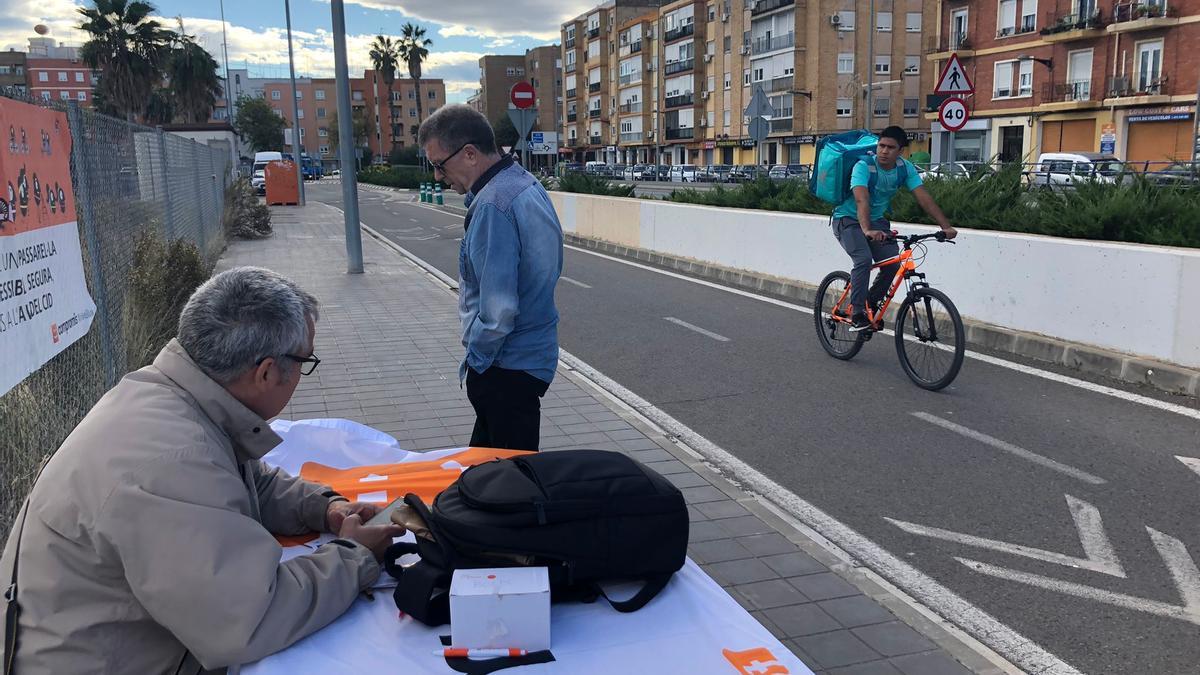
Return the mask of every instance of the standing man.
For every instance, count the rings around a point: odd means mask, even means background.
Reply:
[[[460,289],[459,306],[465,357],[460,369],[460,382],[465,378],[468,397],[477,415],[470,446],[526,450],[539,449],[540,401],[552,381],[558,361],[557,313],[553,293],[563,265],[563,232],[549,197],[537,179],[507,156],[498,154],[493,131],[484,116],[466,105],[446,105],[422,122],[417,137],[438,178],[465,197],[467,212],[459,257]]]
[[[900,156],[900,151],[909,144],[907,133],[899,126],[889,126],[880,133],[875,155],[861,160],[853,167],[850,183],[852,195],[834,209],[832,216],[833,232],[853,262],[851,277],[851,331],[878,329],[882,326],[872,326],[865,312],[866,303],[871,302],[873,312],[887,293],[888,285],[894,277],[898,263],[880,268],[874,284],[867,290],[872,263],[895,257],[900,253],[896,240],[890,238],[892,225],[884,216],[899,189],[904,186],[911,191],[919,204],[940,226],[948,239],[953,239],[957,233],[924,186],[915,166]]]

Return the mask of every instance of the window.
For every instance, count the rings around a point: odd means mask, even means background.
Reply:
[[[39,71],[38,76],[40,82],[48,82],[48,73],[44,72],[40,72]]]
[[[836,13],[839,19],[838,29],[842,31],[853,31],[855,28],[855,10],[844,10]]]
[[[731,89],[731,72],[724,72],[723,87],[726,91]]]
[[[50,92],[46,91],[42,91],[41,96],[44,101],[48,101],[52,98]]]
[[[57,80],[60,82],[68,82],[67,72],[57,72]]]
[[[314,98],[319,101],[325,100],[325,90],[321,89],[317,89],[314,93]]]
[[[413,118],[415,118],[417,114],[417,112],[415,108],[410,108],[409,111],[409,116]]]
[[[836,104],[836,113],[837,117],[850,117],[852,113],[852,103],[850,98],[838,98]]]
[[[303,92],[302,91],[297,89],[294,93],[295,93],[295,98],[298,100],[302,100],[303,96],[302,97]]]
[[[1033,32],[1036,28],[1037,0],[1023,0],[1021,20],[1019,30],[1020,33],[1024,33]]]
[[[916,117],[918,114],[919,98],[904,98],[903,103],[903,117]]]
[[[70,98],[70,92],[66,91],[61,91],[60,94],[60,98],[63,100],[69,100]]]
[[[881,75],[890,74],[891,70],[890,56],[875,56],[875,68],[874,72]]]
[[[1015,34],[1017,22],[1017,0],[1000,0],[998,9],[999,13],[997,28],[997,36],[1002,37]]]
[[[887,117],[890,113],[890,99],[886,97],[875,98],[873,102],[873,112],[875,117]]]
[[[1013,96],[1013,90],[1012,86],[1014,61],[1007,61],[1003,62],[997,62],[994,67],[994,81],[993,98],[1004,98]]]
[[[1033,88],[1033,67],[1034,63],[1031,61],[1023,61],[1019,63],[1018,88],[1017,96],[1032,96]]]
[[[724,128],[728,129],[731,124],[731,110],[727,108],[723,111],[723,124]]]
[[[706,84],[706,88],[705,90],[710,92],[715,90],[715,76],[710,75],[707,79]]]
[[[1142,93],[1157,89],[1160,85],[1161,77],[1163,41],[1162,39],[1137,43],[1136,48],[1137,90]]]
[[[323,138],[328,136],[328,127],[318,127],[318,136]]]
[[[764,69],[760,67],[753,69],[753,76],[752,81],[757,82],[761,82],[764,78]]]
[[[352,91],[352,100],[357,101],[363,101],[363,91]]]
[[[715,55],[715,42],[711,40],[706,42],[706,54],[710,56]]]
[[[271,93],[271,99],[274,100],[281,100],[281,92],[278,90],[272,90]]]
[[[316,109],[317,117],[318,119],[322,119],[326,118],[327,114],[327,109],[323,107],[319,107]]]
[[[78,91],[77,94],[77,100],[81,102],[85,102],[87,99],[86,92],[84,91]]]
[[[921,58],[918,56],[911,56],[906,56],[904,75],[920,74],[919,73]]]
[[[892,12],[877,12],[877,30],[881,32],[891,32],[892,28]]]
[[[751,72],[749,68],[745,68],[743,71],[743,85],[748,87],[751,83]]]
[[[852,53],[842,53],[838,54],[837,69],[838,74],[852,74],[854,70],[855,55]]]
[[[731,52],[731,41],[732,39],[730,35],[725,35],[723,41],[723,51],[727,54]]]
[[[327,145],[320,145],[318,151],[320,155],[325,155],[329,154],[329,146]]]
[[[75,82],[79,83],[83,83],[84,81],[84,74],[81,72],[77,72],[73,75],[75,75]]]
[[[428,99],[432,100],[436,100],[437,96],[437,91],[432,89],[428,91]]]
[[[922,28],[922,14],[918,12],[910,12],[906,14],[906,32],[921,32]]]
[[[305,117],[305,112],[303,108],[299,108],[297,111],[298,115],[298,119],[304,119]]]
[[[411,89],[407,92],[408,99],[413,100],[415,100],[416,97],[415,90]]]
[[[707,7],[708,21],[715,21],[715,7],[713,3],[708,3]]]

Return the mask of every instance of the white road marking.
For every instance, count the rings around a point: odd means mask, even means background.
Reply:
[[[1194,419],[1200,421],[1200,410],[1194,409],[1048,371],[984,354],[966,350],[965,356],[992,365],[1134,403]],[[814,313],[811,308],[742,290],[637,263],[575,246],[565,244],[565,248],[655,273],[701,285],[778,306],[809,314]],[[894,335],[889,329],[885,334]]]
[[[1176,458],[1200,476],[1200,458],[1193,458],[1180,456],[1176,456]]]
[[[1085,585],[1009,569],[965,558],[954,558],[959,562],[971,569],[983,574],[1082,598],[1200,625],[1200,570],[1181,541],[1147,526],[1152,542],[1168,568],[1182,601],[1181,606],[1114,592]]]
[[[414,218],[409,218],[410,221],[415,223],[419,222],[418,219]]]
[[[923,412],[911,412],[913,416],[958,434],[1016,456],[1031,462],[1064,474],[1090,484],[1097,485],[1106,484],[1106,480],[1084,471],[1056,461],[1010,443],[960,425],[945,419]]]
[[[665,320],[718,341],[723,342],[731,341],[726,337],[721,335],[707,330],[673,317],[664,317]]]
[[[1081,558],[1050,551],[975,536],[888,518],[883,518],[908,533],[975,547],[988,549],[1069,567],[1089,570],[1125,579],[1126,574],[1104,529],[1099,511],[1093,505],[1066,494],[1067,501],[1086,557]]]
[[[560,275],[560,280],[564,281],[584,289],[590,289],[593,287],[589,285],[571,278],[564,275]]]

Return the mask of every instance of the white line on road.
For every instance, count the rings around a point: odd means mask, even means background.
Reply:
[[[1126,579],[1126,574],[1104,529],[1099,511],[1093,505],[1065,494],[1085,556],[1081,558],[1054,552],[917,524],[885,517],[884,519],[908,533],[1001,552],[1074,568],[1080,568]]]
[[[1200,421],[1200,411],[1190,408],[1048,371],[984,354],[966,350],[965,356],[992,365],[1119,399],[1187,417]],[[575,246],[565,245],[565,248],[658,274],[682,280],[774,305],[809,314],[814,313],[811,308],[742,290],[637,263]],[[884,334],[894,334],[889,330]]]
[[[726,337],[721,335],[707,330],[673,317],[664,317],[665,320],[713,339],[722,342],[726,342],[731,341]]]
[[[409,218],[410,221],[415,223],[419,222],[418,219],[409,217],[411,218]]]
[[[1010,443],[960,425],[945,419],[923,412],[911,412],[913,416],[958,434],[1016,456],[1031,462],[1094,485],[1106,484],[1106,480],[1084,471],[1061,463]]]
[[[1195,458],[1179,456],[1175,457],[1189,468],[1199,475],[1200,475],[1200,458]]]
[[[560,280],[564,281],[584,289],[590,289],[593,287],[589,285],[571,278],[564,275],[560,275]]]

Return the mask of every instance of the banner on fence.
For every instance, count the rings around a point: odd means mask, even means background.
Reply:
[[[87,333],[97,309],[86,286],[70,170],[71,139],[66,114],[8,99],[0,98],[0,396]]]

